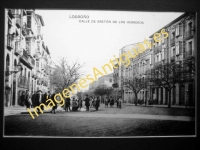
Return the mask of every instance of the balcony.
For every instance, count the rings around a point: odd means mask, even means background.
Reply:
[[[27,26],[25,22],[22,28],[22,32],[23,36],[27,36]]]
[[[7,36],[7,47],[9,50],[13,49],[13,45],[14,39],[13,35],[9,34]]]
[[[19,28],[21,28],[21,22],[22,22],[21,18],[16,18],[16,26]]]
[[[171,46],[175,45],[175,38],[173,38],[170,40]]]
[[[14,10],[13,9],[9,9],[8,11],[8,15],[11,19],[15,17],[14,16],[13,13],[14,15]]]
[[[20,55],[20,41],[16,41],[15,44],[15,55],[18,55],[16,56]]]
[[[27,50],[26,52],[23,48],[23,59],[24,57],[27,62],[28,60],[29,57],[28,56]]]
[[[186,31],[184,35],[184,40],[187,40],[193,37],[193,33],[192,30],[188,30],[190,31]]]
[[[28,88],[28,86],[27,81],[28,81],[26,77],[24,76],[19,76],[18,81],[18,87],[24,88]]]
[[[31,63],[34,68],[35,65],[35,61],[32,57],[31,59]]]
[[[175,61],[175,56],[172,56],[171,59],[171,63],[174,63]]]

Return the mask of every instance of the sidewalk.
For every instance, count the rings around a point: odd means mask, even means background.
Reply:
[[[168,107],[168,105],[146,105],[146,107]],[[172,105],[171,104],[171,108],[186,108],[186,106]],[[126,106],[135,106],[135,104],[127,103],[122,103]],[[195,108],[195,106],[187,106],[187,108]],[[145,107],[145,104],[139,105],[141,104],[136,105],[139,106]]]
[[[22,106],[12,106],[10,107],[4,107],[4,116],[14,115],[21,114],[25,114],[29,113],[26,109],[25,105],[24,107]],[[56,110],[57,111],[65,111],[62,107],[58,106]],[[44,113],[48,113],[52,110],[50,109],[46,110],[43,110]],[[34,108],[30,108],[31,112],[35,111],[34,110]],[[81,108],[81,111],[86,111],[85,108]]]

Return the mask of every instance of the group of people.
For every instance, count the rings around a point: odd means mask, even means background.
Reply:
[[[86,111],[89,111],[89,108],[93,108],[92,107],[96,109],[97,111],[100,106],[100,97],[98,96],[89,98],[87,94],[85,100]]]
[[[21,106],[26,106],[26,108],[34,107],[38,106],[42,103],[46,105],[49,105],[45,103],[47,99],[52,99],[55,105],[53,106],[51,111],[49,112],[54,114],[57,112],[55,111],[57,108],[57,104],[54,99],[55,93],[51,94],[49,90],[48,93],[44,93],[44,95],[41,90],[38,91],[34,93],[30,93],[27,89],[27,91],[23,91],[23,92],[20,98],[21,98]],[[64,109],[67,113],[67,111],[74,111],[81,110],[82,106],[83,100],[78,98],[73,97],[72,100],[72,102],[70,98],[65,98],[65,102]],[[89,98],[87,94],[85,100],[86,111],[89,111],[89,108],[94,108],[97,110],[99,109],[100,105],[100,97],[98,96]],[[116,97],[118,98],[115,100],[114,99],[111,95],[110,98],[108,97],[105,98],[105,107],[108,107],[108,104],[110,104],[110,107],[113,107],[116,100],[117,106],[119,108],[121,108],[122,101],[120,97]],[[44,110],[44,106],[42,104],[41,109]],[[38,112],[39,114],[39,109]],[[72,106],[72,110],[71,109]]]
[[[112,107],[114,106],[114,102],[116,101],[117,107],[117,108],[121,108],[122,103],[122,99],[119,97],[116,98],[118,99],[114,100],[114,99],[111,95],[110,98],[106,97],[105,102],[105,107],[109,107],[108,106],[109,103],[111,108]]]
[[[70,98],[66,98],[65,101],[65,109],[64,107],[65,111],[73,111],[81,110],[82,106],[82,100],[80,99],[75,99],[75,98],[74,96],[71,103],[71,99]],[[71,110],[70,106],[72,105],[72,110]]]

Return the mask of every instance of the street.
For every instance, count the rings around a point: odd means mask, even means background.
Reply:
[[[56,114],[52,114],[46,111],[44,114],[39,114],[39,116],[34,119],[32,119],[28,112],[22,112],[22,114],[11,115],[5,116],[5,136],[50,136],[75,137],[111,137],[134,136],[170,136],[191,135],[195,135],[195,125],[194,116],[195,112],[193,108],[171,108],[143,106],[130,106],[123,104],[122,109],[117,108],[116,105],[112,108],[106,108],[102,103],[98,112],[94,108],[90,108],[90,112],[85,111],[85,105],[82,109],[82,111],[72,112],[65,112],[62,108],[57,110]]]

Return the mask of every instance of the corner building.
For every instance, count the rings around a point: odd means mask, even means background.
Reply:
[[[187,67],[186,63],[184,62],[189,61],[190,61],[194,64],[194,68],[195,68],[195,64],[197,47],[197,37],[196,33],[197,33],[196,27],[197,23],[196,14],[194,13],[185,13],[179,17],[171,22],[167,25],[162,28],[163,30],[164,28],[167,33],[168,31],[168,37],[166,38],[162,38],[162,42],[157,43],[153,40],[153,36],[155,33],[148,37],[152,39],[152,43],[156,43],[157,44],[153,46],[152,51],[152,67],[156,67],[157,65],[169,63],[179,63],[183,64],[183,67]],[[154,100],[156,100],[156,104],[163,104],[167,105],[168,103],[169,96],[171,96],[172,105],[185,105],[194,106],[195,104],[195,80],[196,82],[195,76],[196,72],[194,69],[194,74],[190,74],[187,79],[185,79],[183,83],[177,83],[173,88],[171,92],[171,95],[168,94],[164,88],[154,86],[153,88],[152,86],[152,95]],[[156,32],[160,33],[161,29]]]

